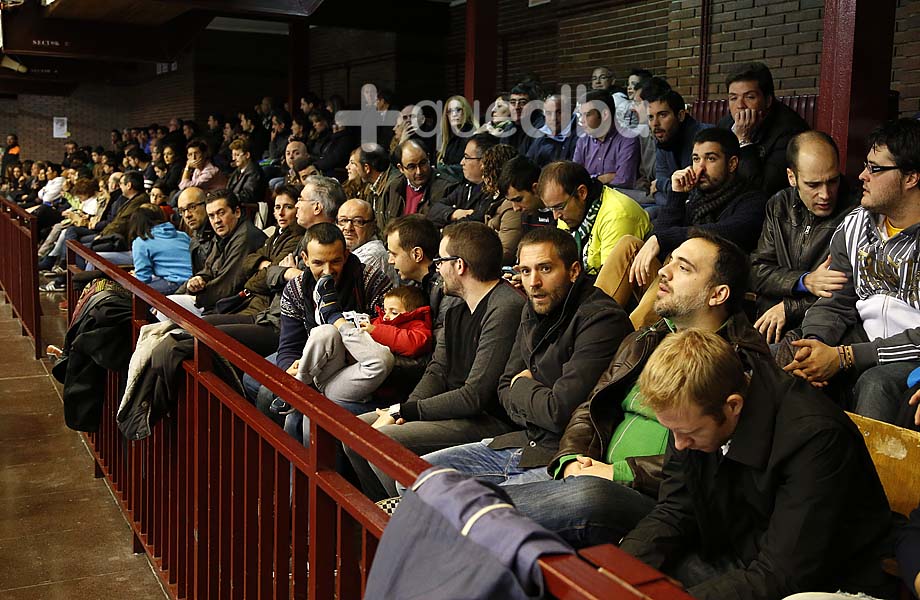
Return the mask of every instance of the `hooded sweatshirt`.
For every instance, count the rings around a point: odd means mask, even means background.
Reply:
[[[154,276],[176,283],[186,282],[193,274],[190,249],[190,238],[186,233],[177,231],[171,223],[166,222],[154,226],[151,230],[152,238],[145,239],[138,237],[132,242],[132,254],[136,279],[148,284]]]

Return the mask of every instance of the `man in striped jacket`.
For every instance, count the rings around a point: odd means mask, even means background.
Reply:
[[[868,138],[869,153],[860,178],[864,188],[861,205],[847,216],[834,234],[830,244],[831,268],[846,273],[847,281],[842,289],[819,299],[806,313],[802,327],[803,339],[792,342],[797,354],[785,369],[821,388],[840,371],[851,371],[856,379],[854,411],[877,420],[903,423],[908,374],[920,365],[920,121],[901,119],[878,127]]]

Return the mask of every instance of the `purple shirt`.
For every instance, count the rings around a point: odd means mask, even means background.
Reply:
[[[639,162],[641,157],[640,144],[638,138],[621,136],[614,128],[602,141],[585,134],[577,140],[573,157],[573,161],[583,165],[593,178],[608,173],[616,173],[615,178],[606,185],[627,188],[634,188],[636,180]]]

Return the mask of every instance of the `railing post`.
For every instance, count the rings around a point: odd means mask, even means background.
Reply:
[[[41,308],[39,300],[37,258],[37,241],[38,235],[37,218],[5,199],[0,198],[0,252],[3,258],[0,268],[0,285],[20,322],[23,335],[28,335],[33,339],[35,359],[40,359],[44,352],[41,339]]]

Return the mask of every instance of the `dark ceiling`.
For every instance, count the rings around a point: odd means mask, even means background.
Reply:
[[[0,67],[0,94],[37,93],[67,95],[82,81],[103,81],[116,84],[129,84],[136,81],[144,63],[171,62],[197,38],[214,18],[218,16],[299,24],[394,31],[411,31],[416,23],[446,18],[445,0],[375,0],[371,1],[317,0],[54,0],[49,6],[42,6],[40,0],[26,0],[21,6],[4,7],[2,11],[3,52],[29,69],[25,74]]]

